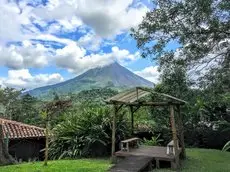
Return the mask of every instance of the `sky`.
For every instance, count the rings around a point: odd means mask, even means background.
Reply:
[[[13,87],[19,89],[31,89],[42,86],[53,84],[67,80],[81,74],[90,69],[97,67],[101,67],[116,61],[135,73],[155,83],[158,81],[159,75],[156,63],[148,59],[142,59],[139,50],[137,49],[135,40],[130,35],[130,28],[136,28],[141,22],[147,11],[153,8],[150,0],[0,0],[0,85],[3,87]]]

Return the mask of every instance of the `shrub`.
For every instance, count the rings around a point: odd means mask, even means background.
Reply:
[[[56,126],[53,130],[53,138],[50,144],[50,158],[53,159],[70,158],[95,156],[106,155],[110,152],[111,139],[112,117],[111,110],[105,106],[105,108],[89,105],[89,106],[78,111],[69,112],[65,120]],[[120,114],[117,118],[117,125],[116,136],[118,141],[124,138],[127,134],[127,125],[126,121],[124,117],[124,113],[120,113]]]
[[[151,146],[155,146],[160,145],[161,142],[163,142],[163,139],[160,139],[160,134],[158,134],[155,138],[154,136],[150,139],[152,140],[148,140],[144,138],[143,143],[144,145]]]

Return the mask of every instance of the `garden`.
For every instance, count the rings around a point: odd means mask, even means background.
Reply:
[[[135,41],[142,57],[151,59],[159,68],[160,74],[158,82],[151,89],[151,93],[145,97],[153,103],[161,95],[169,95],[185,102],[179,111],[175,107],[175,121],[181,118],[180,125],[174,124],[169,116],[172,112],[168,105],[173,102],[167,102],[167,106],[154,105],[146,107],[141,107],[145,102],[141,99],[136,101],[138,109],[131,117],[129,109],[119,107],[126,107],[132,103],[119,105],[114,103],[115,107],[120,108],[114,119],[114,106],[105,101],[109,98],[127,90],[123,88],[106,87],[100,88],[95,88],[65,95],[55,91],[49,94],[48,99],[39,99],[14,88],[0,87],[0,117],[6,119],[38,127],[44,131],[44,142],[38,156],[32,159],[29,158],[22,162],[19,157],[14,156],[9,153],[9,135],[4,135],[5,130],[1,121],[0,126],[0,172],[7,172],[60,172],[85,172],[107,171],[114,165],[110,158],[114,153],[120,149],[120,142],[125,139],[133,137],[141,138],[141,145],[150,146],[167,146],[172,140],[172,134],[174,143],[178,138],[180,147],[182,134],[186,150],[186,159],[182,160],[179,169],[185,172],[230,172],[230,62],[229,39],[230,33],[229,14],[230,8],[229,1],[201,0],[194,1],[156,0],[157,8],[148,12],[136,29],[132,28],[130,32]],[[180,46],[175,50],[169,49],[167,45],[176,40]],[[172,171],[168,168],[154,169],[155,172]],[[175,133],[179,131],[183,133]]]

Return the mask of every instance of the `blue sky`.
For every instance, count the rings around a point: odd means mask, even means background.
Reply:
[[[149,0],[58,0],[1,0],[0,3],[0,67],[0,85],[9,87],[30,89],[41,86],[52,84],[66,80],[76,76],[84,72],[89,69],[106,65],[116,61],[141,76],[156,83],[159,76],[156,63],[148,59],[142,59],[136,46],[136,42],[130,37],[129,33],[130,27],[137,27],[148,10],[153,8]],[[178,44],[172,43],[169,48],[176,48]]]

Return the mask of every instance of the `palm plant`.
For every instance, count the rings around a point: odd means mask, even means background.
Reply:
[[[229,150],[230,148],[230,141],[228,141],[224,146],[222,150],[225,151]]]
[[[160,134],[158,134],[155,138],[154,136],[150,138],[152,139],[150,140],[146,140],[148,139],[144,138],[143,144],[149,146],[155,146],[160,145],[161,142],[163,142],[163,139],[160,139]]]
[[[224,128],[224,131],[230,131],[230,122],[226,121],[222,121],[218,123],[219,125],[224,126],[225,130]],[[224,146],[222,149],[222,151],[228,151],[230,148],[230,141],[228,141]]]
[[[86,157],[91,156],[95,156],[99,154],[104,154],[109,152],[107,148],[111,143],[111,119],[110,108],[102,108],[95,106],[89,106],[79,110],[70,112],[64,116],[66,117],[63,122],[59,124],[53,129],[53,133],[54,137],[51,141],[49,154],[51,159],[74,158],[82,156]],[[120,116],[117,121],[118,128],[117,133],[117,137],[124,138],[126,131],[127,126],[123,116]]]

